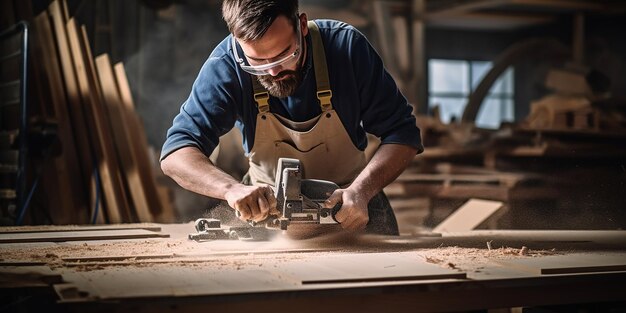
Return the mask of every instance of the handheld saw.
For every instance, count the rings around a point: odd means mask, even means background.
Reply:
[[[266,219],[259,222],[247,221],[252,228],[232,227],[222,227],[219,220],[203,218],[196,220],[195,226],[198,233],[189,235],[189,239],[195,240],[214,239],[227,239],[256,240],[261,234],[260,228],[265,228],[287,230],[288,226],[294,224],[338,224],[335,215],[341,207],[341,202],[331,208],[326,208],[322,205],[339,186],[332,181],[302,178],[303,170],[300,160],[289,158],[279,158],[277,166],[274,192],[277,202],[278,215],[271,215]],[[239,210],[234,212],[240,217]]]
[[[342,205],[339,203],[332,208],[326,208],[322,205],[339,186],[333,182],[322,180],[302,178],[302,169],[299,159],[281,158],[278,161],[275,185],[275,196],[277,200],[277,208],[282,215],[268,218],[268,226],[273,227],[277,227],[285,231],[290,224],[337,224],[335,215]]]

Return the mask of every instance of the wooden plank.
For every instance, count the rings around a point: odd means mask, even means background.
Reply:
[[[136,264],[138,260],[142,260],[142,263],[149,263],[153,264],[162,263],[172,263],[185,264],[210,262],[224,259],[224,257],[245,256],[254,255],[258,256],[263,255],[286,254],[325,252],[333,251],[335,249],[320,248],[318,249],[273,249],[265,250],[265,249],[222,251],[186,253],[152,254],[115,255],[99,256],[75,257],[65,257],[61,259],[65,262],[71,262],[65,264],[65,266],[96,265],[113,264],[111,261],[118,261],[113,263],[119,265],[124,264],[129,264],[129,260]]]
[[[561,274],[587,273],[596,272],[626,271],[626,253],[618,253],[604,254],[600,253],[592,254],[574,254],[542,257],[536,258],[528,258],[508,260],[496,260],[497,263],[504,266],[522,270],[528,272],[538,275]]]
[[[399,176],[396,180],[396,182],[409,183],[440,183],[448,185],[479,184],[500,185],[504,185],[508,187],[514,187],[520,180],[524,179],[523,175],[507,174],[478,174],[474,175],[470,174],[415,174],[407,173]]]
[[[393,193],[393,195],[400,196],[422,196],[442,198],[453,199],[466,199],[479,197],[481,198],[502,201],[509,201],[512,188],[500,185],[471,185],[449,185],[425,183],[398,184],[394,183],[389,185],[386,189]]]
[[[111,140],[112,134],[109,123],[106,119],[106,116],[96,84],[94,73],[89,59],[90,53],[77,27],[75,19],[71,18],[66,25],[66,30],[68,35],[82,100],[86,111],[86,118],[87,124],[92,126],[94,131],[90,134],[93,145],[93,150],[100,174],[106,207],[106,211],[109,222],[114,223],[128,222],[132,221],[129,211],[127,199],[116,155],[115,148]]]
[[[308,263],[301,260],[280,259],[280,265],[273,262],[257,264],[259,262],[216,262],[206,266],[149,267],[110,267],[102,271],[88,271],[69,273],[63,277],[72,282],[80,289],[99,299],[116,299],[146,297],[174,297],[220,295],[242,293],[265,292],[322,288],[318,284],[373,282],[383,283],[403,281],[414,278],[418,280],[429,279],[462,279],[466,277],[463,273],[429,264],[417,258],[413,259],[403,256],[383,254],[354,254],[339,256],[322,256],[310,259]]]
[[[171,221],[176,219],[176,210],[174,206],[174,203],[172,194],[172,190],[167,186],[157,185],[156,187],[159,201],[162,206],[163,210],[161,215],[157,217],[157,221],[161,222],[166,221]]]
[[[339,254],[313,258],[281,264],[280,271],[289,274],[296,280],[304,284],[344,283],[387,281],[423,280],[440,279],[466,279],[466,273],[429,264],[418,258],[407,254],[369,253],[361,253],[357,254]]]
[[[18,233],[0,234],[0,243],[15,243],[38,242],[55,242],[78,241],[103,240],[125,239],[158,238],[169,237],[169,235],[140,229],[131,229],[127,230],[110,230],[88,231],[45,232],[33,233]]]
[[[82,46],[85,53],[86,69],[93,79],[93,90],[95,90],[97,101],[94,103],[98,103],[100,108],[104,115],[98,116],[104,120],[103,125],[109,128],[108,133],[109,135],[113,134],[112,130],[111,121],[108,115],[105,102],[100,84],[94,59],[91,50],[91,46],[88,37],[87,29],[85,25],[81,25],[79,34]],[[114,161],[111,167],[117,169],[116,174],[116,182],[120,185],[123,198],[122,214],[128,218],[127,222],[137,222],[137,217],[135,213],[132,209],[132,205],[122,171],[123,170],[119,163],[119,159],[114,159],[117,154],[117,148],[114,143],[114,139],[110,135],[107,139],[111,142],[112,151],[110,157]]]
[[[442,232],[460,232],[473,230],[504,206],[502,202],[477,199],[471,199],[459,208],[433,229],[433,232],[439,233]]]
[[[66,19],[64,18],[59,0],[53,0],[48,8],[48,12],[52,20],[56,42],[56,46],[64,84],[66,98],[78,155],[78,161],[77,166],[80,167],[82,174],[82,180],[86,190],[89,206],[95,206],[97,197],[96,184],[96,177],[94,174],[94,163],[91,151],[90,132],[93,130],[87,127],[85,112],[81,101],[77,78],[74,69],[73,59],[65,27]],[[100,223],[104,221],[104,215],[102,212],[106,210],[105,205],[100,196],[99,207],[102,208],[96,220]],[[89,215],[92,216],[94,212],[92,210]]]
[[[132,148],[137,145],[135,138],[135,133],[130,130],[130,122],[125,113],[118,90],[117,84],[109,58],[107,54],[103,54],[96,58],[96,66],[105,105],[113,132],[115,144],[123,174],[126,181],[127,190],[133,203],[134,210],[140,222],[151,222],[153,219],[150,209],[148,197],[143,185],[138,167],[139,162],[146,162],[149,160],[139,160],[136,151]]]
[[[142,268],[123,266],[121,267],[111,267],[101,271],[93,271],[75,272],[64,274],[64,278],[73,283],[82,291],[99,299],[129,299],[149,297],[180,297],[259,292],[284,291],[294,287],[298,283],[281,277],[268,270],[257,269],[241,270],[232,267],[227,269],[198,267],[148,267]]]
[[[47,266],[37,266],[19,267],[9,266],[2,264],[0,267],[0,289],[17,288],[50,287],[50,285],[63,282],[62,276],[52,270]]]
[[[79,257],[73,257],[61,258],[65,262],[70,262],[78,264],[76,265],[88,263],[92,264],[95,262],[111,261],[144,260],[162,260],[165,262],[172,262],[166,259],[172,259],[175,255],[171,253],[169,254],[162,254],[140,255],[115,255],[101,256]],[[68,265],[71,266],[72,264]]]
[[[85,194],[84,185],[80,180],[83,175],[80,170],[78,155],[76,148],[64,90],[62,77],[50,22],[47,12],[43,12],[34,19],[39,49],[39,58],[42,62],[50,89],[51,96],[50,101],[53,107],[54,116],[58,124],[58,134],[63,148],[60,156],[54,158],[54,174],[48,176],[54,177],[60,189],[58,190],[61,196],[53,203],[48,203],[50,213],[55,224],[88,223],[89,219]]]
[[[9,233],[25,233],[48,232],[71,231],[86,231],[109,230],[117,230],[140,229],[152,231],[161,231],[162,228],[158,226],[136,224],[138,225],[128,224],[118,224],[114,225],[79,225],[47,226],[49,225],[41,226],[28,226],[6,227],[0,227],[0,234]]]
[[[134,104],[130,88],[124,67],[122,63],[117,63],[114,67],[116,82],[123,105],[123,111],[126,123],[129,127],[132,140],[132,149],[137,161],[139,174],[146,197],[151,215],[163,223],[175,221],[175,214],[171,206],[164,206],[160,200],[159,193],[157,189],[156,180],[151,164],[152,164],[149,154],[149,147],[145,129],[138,115],[134,109]]]

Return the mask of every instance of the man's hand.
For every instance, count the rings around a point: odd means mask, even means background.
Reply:
[[[323,205],[327,208],[333,208],[338,203],[342,203],[340,210],[336,213],[335,218],[341,225],[345,229],[353,231],[364,229],[369,221],[368,206],[369,199],[349,189],[336,189],[333,193]]]
[[[265,220],[269,214],[277,214],[277,201],[270,186],[249,186],[241,184],[238,184],[225,193],[225,199],[231,207],[240,212],[240,220],[247,221],[251,220],[257,222]]]

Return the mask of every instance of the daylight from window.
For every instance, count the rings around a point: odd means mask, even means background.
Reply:
[[[432,113],[433,107],[439,107],[439,111],[442,122],[447,123],[459,121],[462,116],[470,94],[479,84],[483,77],[491,67],[491,62],[485,61],[430,59],[428,63],[429,77],[429,109]],[[500,77],[493,86],[481,106],[476,121],[477,127],[496,129],[500,126],[501,122],[514,121],[514,77],[513,69],[509,67]]]

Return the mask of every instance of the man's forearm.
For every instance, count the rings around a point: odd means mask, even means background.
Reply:
[[[417,149],[410,146],[398,144],[384,144],[379,147],[370,161],[363,171],[358,176],[349,188],[357,193],[370,199],[401,174],[411,162],[417,153]]]
[[[174,152],[161,161],[161,167],[164,173],[176,181],[179,185],[188,190],[210,197],[220,199],[225,199],[226,192],[239,183],[238,181],[212,164],[208,157],[195,147],[184,147]]]

